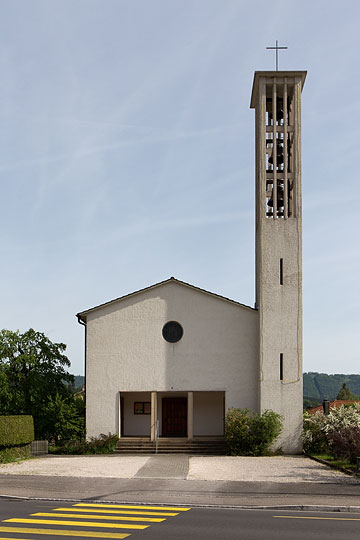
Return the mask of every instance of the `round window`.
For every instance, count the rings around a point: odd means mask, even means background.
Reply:
[[[170,343],[175,343],[179,341],[182,337],[183,335],[183,329],[181,325],[177,322],[175,321],[168,321],[164,326],[162,332],[163,338]]]

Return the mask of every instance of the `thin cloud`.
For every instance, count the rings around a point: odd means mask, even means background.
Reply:
[[[252,212],[236,212],[238,213],[231,214],[227,213],[223,214],[182,218],[159,220],[144,220],[131,224],[127,224],[111,232],[107,236],[107,241],[111,243],[116,239],[126,239],[135,236],[142,236],[163,230],[165,231],[188,228],[201,227],[208,225],[212,225],[226,223],[233,223],[240,222],[246,219],[252,218]]]
[[[239,124],[231,124],[233,125],[210,128],[204,130],[184,131],[186,130],[170,131],[158,135],[154,134],[143,137],[129,138],[118,142],[95,146],[90,146],[86,148],[75,150],[77,151],[44,156],[28,160],[24,160],[0,165],[0,171],[4,171],[43,164],[69,160],[82,159],[95,154],[99,154],[127,147],[144,145],[168,143],[173,141],[212,136],[238,128]]]

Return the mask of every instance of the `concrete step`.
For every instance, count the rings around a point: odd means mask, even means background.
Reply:
[[[160,454],[179,453],[203,455],[224,455],[226,452],[226,444],[223,438],[212,438],[201,440],[188,441],[183,439],[172,438],[174,439],[160,439],[155,443],[143,438],[134,438],[132,439],[122,439],[118,441],[115,453],[121,454],[152,454],[156,452]]]

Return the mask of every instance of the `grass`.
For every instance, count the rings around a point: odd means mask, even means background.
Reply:
[[[325,461],[335,468],[341,471],[345,471],[354,473],[354,474],[358,473],[356,466],[357,465],[352,463],[348,460],[344,459],[337,459],[330,454],[324,453],[319,454],[311,454],[311,457]]]

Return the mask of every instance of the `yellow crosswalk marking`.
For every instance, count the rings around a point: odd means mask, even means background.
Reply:
[[[63,525],[95,527],[112,528],[140,529],[145,529],[149,527],[149,525],[127,524],[102,523],[94,522],[73,521],[53,520],[48,520],[21,518],[10,518],[12,519],[3,520],[3,522],[20,523],[40,524]]]
[[[52,509],[55,511],[77,512],[81,511],[82,512],[92,512],[101,513],[116,514],[139,515],[162,516],[170,517],[179,515],[179,512],[163,512],[149,511],[127,510],[114,510],[95,508],[88,508],[80,507],[82,508],[75,507],[77,508],[71,507],[67,508],[63,507]]]
[[[192,508],[174,507],[151,506],[147,506],[137,505],[139,506],[131,505],[105,504],[84,503],[78,503],[74,505],[75,507],[80,506],[90,507],[109,508],[117,508],[145,510],[162,510],[169,511],[184,512],[189,510]]]
[[[24,527],[0,527],[0,532],[13,533],[20,533],[44,535],[69,536],[79,537],[96,538],[108,538],[120,540],[124,539],[131,535],[124,533],[117,533],[93,531],[60,530],[56,529],[46,529],[42,528],[40,529]],[[6,540],[16,540],[7,538]],[[23,538],[20,540],[28,540]]]
[[[360,521],[360,518],[352,518],[332,517],[326,517],[306,516],[272,516],[275,518],[296,519],[303,519],[324,520],[330,520],[349,521]]]
[[[39,513],[30,514],[31,516],[48,517],[60,517],[80,519],[102,519],[107,520],[138,521],[142,521],[155,523],[159,523],[165,521],[165,518],[160,518],[138,517],[119,516],[97,515],[77,514],[57,513],[53,513],[37,512]],[[94,509],[91,511],[95,511]]]

